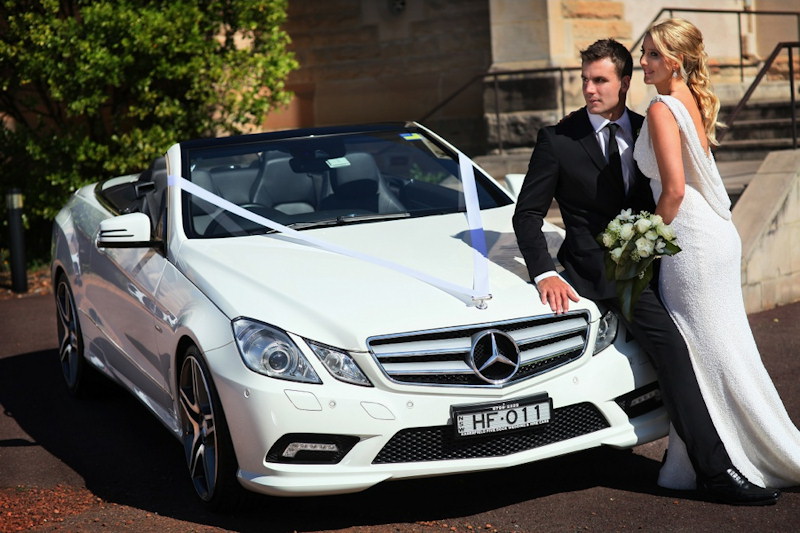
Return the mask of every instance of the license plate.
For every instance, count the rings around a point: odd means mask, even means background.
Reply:
[[[517,430],[533,426],[545,424],[550,421],[552,412],[552,399],[543,394],[533,397],[493,404],[482,404],[462,406],[452,406],[451,410],[457,436],[464,437]]]

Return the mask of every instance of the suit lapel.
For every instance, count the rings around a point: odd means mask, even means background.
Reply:
[[[597,140],[597,138],[588,116],[588,112],[585,107],[582,110],[583,116],[580,122],[580,129],[577,136],[580,144],[586,151],[598,169],[602,169],[606,167],[607,163]]]
[[[649,182],[635,165],[634,183],[625,195],[620,190],[617,195],[612,188],[603,185],[606,181],[608,164],[604,156],[593,127],[589,119],[588,113],[585,107],[570,117],[569,124],[566,129],[569,131],[568,135],[573,141],[580,145],[598,171],[596,184],[597,195],[596,200],[610,209],[618,212],[634,191],[643,187],[649,190]],[[628,109],[628,114],[635,142],[635,138],[642,126],[644,118]]]

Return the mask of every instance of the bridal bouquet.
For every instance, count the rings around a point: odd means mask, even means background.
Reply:
[[[669,224],[665,224],[660,216],[643,211],[633,215],[630,209],[626,209],[609,222],[606,228],[596,239],[606,248],[605,261],[606,274],[609,280],[616,280],[616,286],[622,312],[627,319],[631,320],[633,310],[642,292],[652,279],[653,271],[653,262],[657,257],[674,255],[682,250],[677,245],[675,232]]]

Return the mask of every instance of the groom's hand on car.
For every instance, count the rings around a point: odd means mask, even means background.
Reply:
[[[553,312],[557,314],[561,314],[569,311],[569,301],[578,302],[580,298],[573,288],[558,276],[551,276],[540,280],[536,285],[543,304],[548,304]]]

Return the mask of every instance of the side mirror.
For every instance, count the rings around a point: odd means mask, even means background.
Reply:
[[[101,221],[96,241],[97,248],[147,248],[161,246],[160,242],[151,240],[151,227],[149,217],[143,213],[135,212],[106,219]]]

